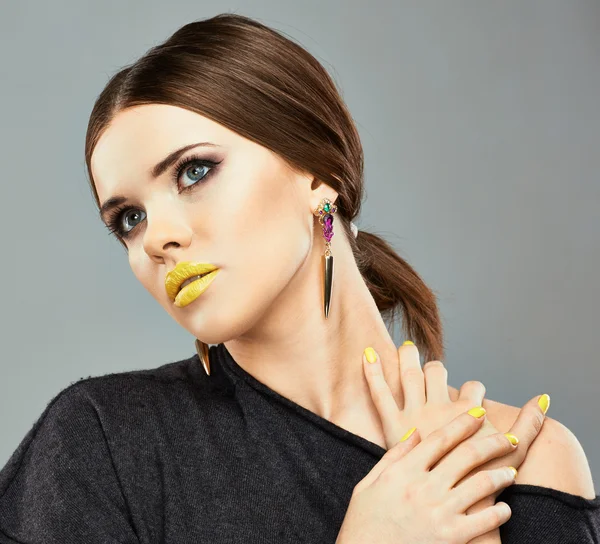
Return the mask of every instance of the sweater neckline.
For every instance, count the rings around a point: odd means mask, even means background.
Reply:
[[[345,442],[358,447],[379,459],[388,451],[377,444],[338,425],[320,416],[272,389],[249,373],[237,363],[224,344],[220,343],[214,348],[218,363],[236,386],[241,382],[246,384],[261,394],[267,396],[285,406],[298,415],[309,421],[328,433]]]
[[[214,347],[216,357],[211,354],[211,364],[215,361],[220,368],[236,387],[240,384],[246,384],[261,394],[267,396],[284,405],[299,416],[311,422],[329,434],[370,454],[378,460],[388,451],[363,437],[343,428],[285,397],[258,380],[239,365],[222,342]],[[600,507],[600,495],[596,495],[595,499],[590,499],[551,488],[529,484],[513,484],[503,490],[503,493],[546,495],[562,501],[574,507],[596,508]]]

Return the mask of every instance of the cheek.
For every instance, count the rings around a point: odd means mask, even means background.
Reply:
[[[287,283],[305,259],[310,247],[310,238],[304,225],[305,212],[303,212],[297,196],[291,188],[293,181],[285,178],[285,174],[273,168],[264,168],[247,176],[244,183],[234,182],[236,186],[227,191],[227,205],[220,208],[223,212],[213,216],[215,228],[213,232],[214,242],[208,245],[216,252],[215,259],[221,258],[234,284],[230,287],[246,298],[254,293],[265,295],[265,290],[277,290]]]
[[[219,180],[219,191],[215,191],[210,207],[210,218],[208,222],[205,213],[198,220],[198,229],[204,229],[208,259],[220,260],[229,273],[244,285],[256,287],[262,283],[273,280],[277,281],[289,276],[289,271],[296,269],[308,250],[300,241],[309,238],[303,230],[303,216],[298,199],[292,188],[293,181],[285,177],[286,173],[269,162],[262,163],[258,161],[251,170],[230,173]],[[210,225],[210,234],[206,236],[206,225]]]
[[[231,221],[216,247],[224,248],[225,254],[223,258],[224,265],[227,269],[227,293],[228,307],[244,311],[259,312],[272,302],[293,278],[306,260],[310,250],[310,236],[304,231],[302,221],[288,212],[287,216],[275,213],[263,214],[243,220],[235,219]]]

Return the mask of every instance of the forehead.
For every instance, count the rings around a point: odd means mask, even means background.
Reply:
[[[235,141],[239,142],[243,138],[225,127],[197,113],[175,106],[160,104],[150,104],[127,109],[120,112],[115,116],[100,138],[95,147],[91,159],[91,168],[97,191],[101,202],[113,194],[120,192],[119,187],[125,187],[133,180],[149,179],[151,168],[173,150],[192,143],[208,141],[226,147]]]

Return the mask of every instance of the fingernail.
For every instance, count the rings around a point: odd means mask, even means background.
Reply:
[[[412,341],[408,340],[406,341],[401,345],[415,345]]]
[[[544,415],[547,411],[550,405],[550,396],[547,394],[543,394],[538,401],[538,404],[544,413]]]
[[[514,474],[515,479],[518,473],[517,469],[512,466],[507,467],[514,473]]]
[[[402,437],[400,441],[406,441],[413,433],[416,429],[416,427],[413,427]]]
[[[511,443],[511,444],[516,445],[519,443],[519,439],[514,435],[510,433],[504,433],[505,435]]]
[[[486,414],[486,410],[481,406],[476,406],[468,411],[468,414],[476,418],[479,418]]]
[[[364,351],[366,357],[368,362],[371,363],[375,363],[377,360],[377,355],[375,351],[372,347],[367,347]]]

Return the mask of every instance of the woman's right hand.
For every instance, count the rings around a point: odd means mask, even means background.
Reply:
[[[481,429],[486,418],[470,415],[468,409],[456,416],[456,408],[469,403],[469,407],[481,406],[484,397],[472,394],[477,388],[461,388],[461,397],[453,402],[445,398],[438,404],[434,424],[417,416],[415,399],[407,398],[411,420],[430,428],[422,435],[417,428],[404,442],[398,434],[398,422],[404,419],[383,376],[379,362],[372,364],[362,360],[374,401],[380,414],[389,449],[369,473],[355,487],[335,544],[417,544],[463,544],[496,529],[511,518],[510,507],[505,503],[493,503],[478,512],[466,514],[469,508],[490,496],[499,494],[501,490],[514,482],[514,472],[507,466],[480,471],[465,480],[465,476],[481,465],[491,460],[511,453],[517,449],[502,432],[474,437]],[[435,388],[430,387],[429,410],[436,404],[434,389],[443,398],[443,384],[437,383]],[[540,412],[533,398],[521,413]],[[538,434],[538,429],[527,436],[526,449]],[[516,423],[525,418],[520,415]]]
[[[400,441],[387,451],[366,477],[355,486],[347,511],[335,544],[463,544],[498,527],[511,517],[510,507],[502,501],[475,514],[465,515],[467,509],[496,490],[506,487],[514,482],[514,472],[507,467],[481,472],[453,490],[454,485],[477,464],[468,455],[457,459],[451,468],[440,462],[432,471],[428,468],[478,430],[486,416],[477,418],[465,412],[421,441],[418,428],[404,441]],[[515,448],[506,438],[499,440],[493,436],[482,438],[480,446],[488,458],[501,456]]]

